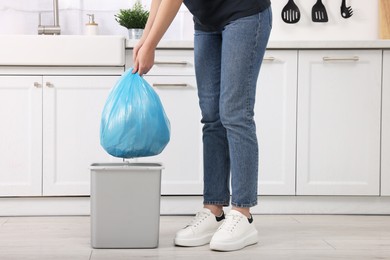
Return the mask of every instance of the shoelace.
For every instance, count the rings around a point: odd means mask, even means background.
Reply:
[[[192,226],[196,227],[197,226],[201,223],[209,216],[210,216],[210,214],[206,212],[201,211],[196,214],[196,215],[186,227]]]
[[[223,229],[229,232],[233,232],[233,231],[237,225],[243,218],[242,216],[235,215],[231,215],[227,214],[225,219],[223,223],[219,228],[219,229]]]

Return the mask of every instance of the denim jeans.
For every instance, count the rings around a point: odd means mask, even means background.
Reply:
[[[238,207],[251,207],[257,205],[258,159],[258,147],[254,117],[254,108],[257,80],[260,68],[272,26],[272,12],[270,7],[258,14],[238,19],[229,23],[220,31],[211,32],[195,31],[194,41],[196,78],[198,89],[199,102],[202,114],[203,132],[204,189],[204,204],[208,204],[228,206],[230,201],[230,181],[232,190],[232,196],[231,205]]]

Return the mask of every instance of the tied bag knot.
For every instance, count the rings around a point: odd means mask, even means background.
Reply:
[[[102,146],[110,155],[121,158],[131,158],[152,156],[161,153],[170,140],[170,123],[166,115],[159,97],[152,87],[137,73],[133,74],[131,68],[124,73],[116,84],[112,89],[106,101],[102,114],[100,129],[100,142]]]

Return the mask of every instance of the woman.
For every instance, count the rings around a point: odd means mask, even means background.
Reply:
[[[176,234],[175,244],[181,246],[198,246],[210,243],[211,250],[226,251],[237,250],[258,242],[257,232],[249,209],[257,204],[258,150],[255,124],[253,118],[257,79],[272,25],[272,15],[269,0],[184,0],[185,4],[194,17],[195,31],[194,42],[195,68],[200,108],[202,113],[203,133],[204,187],[203,209],[197,213],[191,223]],[[155,48],[177,13],[183,0],[157,0],[152,0],[150,15],[142,37],[133,50],[134,64],[134,71],[141,75],[147,73],[153,65]],[[232,210],[225,216],[222,207],[230,205],[230,180],[232,189],[231,196]]]

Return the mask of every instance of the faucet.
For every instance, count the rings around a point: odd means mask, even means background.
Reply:
[[[54,21],[54,25],[46,26],[41,25],[41,13],[39,13],[39,18],[38,33],[39,35],[46,34],[58,35],[61,33],[61,29],[59,25],[59,17],[58,4],[58,0],[53,0],[53,7]]]

